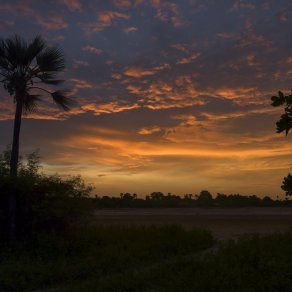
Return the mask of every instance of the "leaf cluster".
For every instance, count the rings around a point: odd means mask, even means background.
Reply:
[[[288,196],[292,196],[292,175],[289,173],[284,179],[282,183],[281,189],[282,188],[285,192],[287,197]]]
[[[9,168],[10,156],[9,146],[0,156],[0,237],[6,238],[8,232],[7,228],[9,215],[9,199],[12,191],[16,193],[16,204],[17,212],[16,225],[17,233],[19,238],[30,236],[32,233],[42,231],[53,231],[63,229],[74,219],[88,211],[91,207],[87,198],[90,194],[92,190],[92,186],[86,184],[80,176],[61,177],[59,174],[49,175],[41,172],[41,165],[38,150],[19,160],[18,168],[19,170],[17,178],[10,176]]]
[[[275,107],[282,106],[284,106],[284,114],[281,115],[280,120],[276,122],[276,125],[277,133],[281,133],[281,132],[285,131],[286,135],[287,135],[289,131],[292,127],[292,94],[288,95],[284,95],[284,93],[280,91],[279,91],[277,96],[272,96],[271,98],[272,102],[271,105]]]
[[[16,34],[14,37],[4,39],[0,39],[0,82],[3,83],[4,89],[8,91],[11,96],[14,96],[15,101],[21,101],[26,112],[31,112],[36,110],[40,95],[30,91],[42,91],[51,95],[53,101],[65,111],[69,110],[70,102],[68,98],[68,91],[59,90],[57,91],[51,91],[46,87],[39,87],[39,83],[55,86],[61,84],[64,80],[57,79],[57,75],[65,70],[65,59],[61,49],[54,47],[49,47],[43,38],[39,35],[34,38],[31,42],[27,42]]]

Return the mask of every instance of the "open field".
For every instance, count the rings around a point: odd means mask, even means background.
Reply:
[[[149,208],[133,209],[129,208],[119,209],[99,209],[94,212],[94,223],[103,224],[141,225],[156,224],[162,225],[169,224],[178,224],[187,229],[198,228],[208,230],[218,239],[225,239],[236,238],[241,235],[258,233],[262,234],[274,232],[283,232],[289,230],[292,226],[292,208],[286,207],[274,207],[270,208],[266,207],[262,208],[250,207],[248,208]]]
[[[62,233],[37,235],[34,239],[12,247],[2,246],[0,250],[0,291],[20,291],[65,292],[93,291],[124,292],[128,291],[143,292],[155,291],[160,292],[192,292],[196,291],[221,292],[275,292],[292,291],[292,232],[288,231],[292,223],[292,211],[288,208],[242,208],[176,209],[110,209],[94,211],[93,224],[78,225]],[[210,230],[219,240],[214,239],[209,231],[192,229],[197,227]],[[261,235],[241,236],[247,233],[261,233]]]

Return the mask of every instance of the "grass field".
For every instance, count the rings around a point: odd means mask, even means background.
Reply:
[[[102,210],[96,211],[89,225],[82,224],[62,234],[37,236],[34,240],[11,247],[1,246],[0,257],[0,291],[104,291],[124,292],[129,291],[200,291],[213,292],[240,291],[287,292],[292,291],[292,232],[288,230],[291,222],[291,211],[287,209],[275,209],[270,210],[240,209],[218,210],[207,209],[185,210],[180,209],[148,210]],[[216,232],[215,238],[209,231],[195,229],[199,226]],[[244,235],[252,230],[262,235]],[[219,232],[225,232],[223,237]]]
[[[122,209],[99,209],[94,212],[94,217],[89,221],[99,224],[120,224],[128,226],[137,225],[146,225],[153,224],[157,225],[178,224],[187,230],[195,228],[199,228],[209,230],[216,238],[220,240],[236,238],[244,234],[264,234],[274,232],[284,232],[288,230],[292,227],[292,208],[282,207],[262,208],[247,208],[164,208],[132,209],[128,208]]]

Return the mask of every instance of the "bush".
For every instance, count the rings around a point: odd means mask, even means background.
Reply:
[[[5,238],[8,234],[8,217],[9,197],[13,191],[16,195],[16,231],[19,238],[27,237],[31,236],[34,232],[63,230],[69,224],[72,219],[81,214],[89,208],[89,203],[87,199],[92,189],[92,187],[85,184],[80,176],[75,176],[63,178],[58,175],[47,175],[40,172],[40,160],[37,151],[27,156],[26,160],[20,159],[17,178],[10,177],[9,172],[10,151],[6,150],[0,157],[0,237]]]

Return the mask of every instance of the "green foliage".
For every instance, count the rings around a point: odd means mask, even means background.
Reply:
[[[286,195],[287,196],[291,196],[292,194],[292,175],[289,173],[284,179],[282,183],[282,184],[281,188],[285,191]]]
[[[25,158],[27,159],[20,159],[18,167],[19,171],[17,178],[12,178],[9,173],[10,150],[6,149],[0,156],[0,234],[3,238],[7,235],[9,199],[12,190],[16,192],[17,204],[17,214],[16,223],[18,236],[19,238],[31,236],[35,232],[60,230],[65,228],[71,221],[72,219],[88,210],[90,206],[89,202],[87,198],[92,190],[91,186],[85,184],[80,176],[75,176],[63,178],[58,175],[47,175],[41,172],[40,158],[37,150]]]
[[[134,271],[128,270],[122,271],[105,278],[94,277],[90,278],[85,281],[76,281],[66,289],[60,289],[60,291],[148,291],[174,292],[178,291],[191,292],[195,291],[210,292],[273,292],[292,291],[291,287],[292,283],[291,273],[292,265],[292,253],[290,252],[292,241],[292,232],[285,234],[275,234],[262,237],[254,236],[244,237],[237,242],[231,241],[222,244],[218,251],[201,256],[189,255],[190,256],[171,258],[167,261],[161,262],[151,266],[143,266]]]
[[[96,227],[76,229],[66,233],[62,236],[58,235],[39,237],[33,242],[22,244],[11,249],[3,248],[0,252],[0,275],[1,291],[28,291],[32,290],[54,288],[58,291],[155,291],[174,292],[178,291],[191,292],[195,291],[226,292],[274,292],[291,291],[292,281],[291,273],[292,267],[292,232],[259,236],[245,236],[236,241],[231,240],[220,244],[217,249],[206,253],[200,253],[214,245],[214,240],[209,233],[196,230],[186,231],[176,226],[157,227],[153,226],[145,227],[96,226]]]
[[[289,131],[292,127],[292,94],[288,95],[284,95],[283,92],[279,91],[277,96],[272,96],[271,98],[272,102],[271,105],[275,107],[281,106],[283,105],[285,106],[284,110],[284,114],[283,114],[278,122],[276,122],[277,130],[278,133],[285,131],[286,135],[287,135]]]
[[[69,93],[70,95],[70,91],[62,90],[58,90],[56,91],[51,93],[51,95],[56,104],[60,107],[65,111],[69,111],[71,103],[71,102],[68,98]],[[46,83],[48,83],[47,81]]]
[[[285,106],[284,110],[284,114],[282,114],[280,119],[277,123],[276,121],[277,131],[279,133],[285,131],[287,137],[289,131],[292,127],[292,94],[288,95],[284,95],[281,91],[279,91],[277,96],[272,96],[271,98],[272,102],[272,106],[276,107],[284,105]],[[287,197],[292,195],[292,177],[289,173],[288,176],[284,178],[281,188],[285,191]]]
[[[150,267],[160,262],[198,252],[210,247],[216,242],[208,231],[192,230],[187,231],[177,226],[165,226],[161,227],[155,226],[124,227],[118,226],[96,226],[94,227],[84,227],[65,232],[62,236],[58,234],[47,236],[39,236],[32,242],[23,243],[11,249],[3,248],[0,252],[0,275],[1,291],[21,291],[55,287],[60,291],[62,286],[69,286],[73,290],[75,285],[84,284],[89,280],[101,282],[106,279],[110,280],[113,275],[123,275],[125,281],[130,280],[129,273],[133,273],[144,267]],[[78,291],[104,291],[97,286],[90,289],[80,286]],[[125,291],[116,287],[113,291]]]

